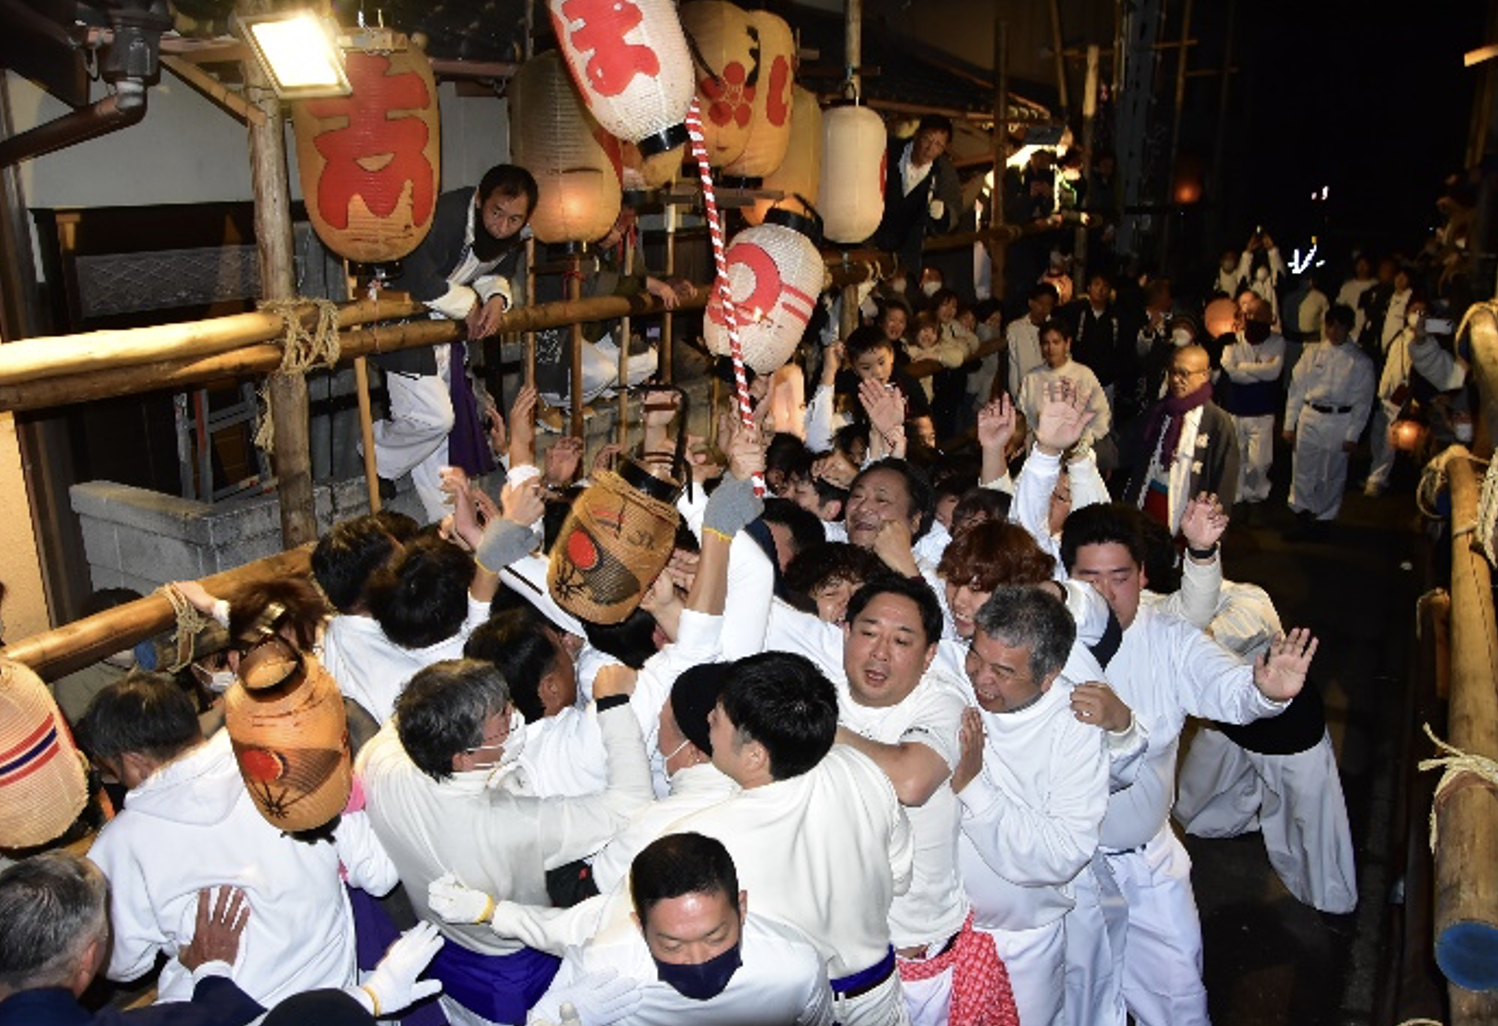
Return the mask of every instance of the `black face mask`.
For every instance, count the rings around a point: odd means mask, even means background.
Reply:
[[[673,964],[654,959],[658,972],[658,978],[689,999],[700,1001],[706,1001],[722,993],[742,963],[739,943],[706,962],[692,965]]]
[[[1271,336],[1272,325],[1266,322],[1253,320],[1247,320],[1244,326],[1244,335],[1247,341],[1254,345],[1261,344]]]
[[[473,253],[481,262],[488,262],[497,259],[512,245],[517,241],[518,237],[502,239],[490,233],[484,224],[481,211],[476,210],[474,217]]]

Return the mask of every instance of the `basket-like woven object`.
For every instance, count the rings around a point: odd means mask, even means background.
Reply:
[[[0,848],[30,848],[53,840],[66,832],[82,811],[88,798],[84,763],[66,723],[45,684],[27,665],[0,659]]]
[[[291,833],[322,827],[345,809],[352,788],[351,757],[343,699],[332,677],[313,656],[296,652],[289,644],[275,638],[253,649],[241,663],[240,678],[225,694],[225,721],[244,782],[263,817],[277,828]]]
[[[616,624],[628,617],[671,556],[679,515],[667,493],[676,486],[655,480],[636,465],[624,468],[631,480],[607,470],[595,476],[592,484],[576,499],[552,549],[548,575],[549,592],[559,605],[574,616],[600,624]],[[656,492],[648,495],[642,486]]]
[[[883,217],[887,153],[887,132],[879,115],[864,106],[839,106],[823,113],[824,146],[818,207],[823,219],[823,234],[828,241],[850,244],[863,242],[877,229]]]

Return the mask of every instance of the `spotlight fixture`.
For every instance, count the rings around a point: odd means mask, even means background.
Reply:
[[[343,52],[338,45],[335,27],[305,10],[249,15],[235,15],[235,21],[239,32],[249,45],[257,61],[268,77],[279,99],[292,100],[350,95],[352,89],[345,73]]]

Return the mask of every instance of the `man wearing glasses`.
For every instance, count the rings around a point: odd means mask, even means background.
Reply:
[[[1169,528],[1173,535],[1179,532],[1181,517],[1190,498],[1203,492],[1215,493],[1225,509],[1231,507],[1237,489],[1240,453],[1233,419],[1213,402],[1208,351],[1197,345],[1186,345],[1174,351],[1169,372],[1167,393],[1141,419],[1127,447],[1126,465],[1132,468],[1122,498]]]

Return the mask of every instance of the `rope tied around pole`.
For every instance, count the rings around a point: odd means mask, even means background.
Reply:
[[[198,611],[175,586],[168,584],[156,589],[159,593],[164,594],[172,606],[177,621],[173,636],[175,647],[175,658],[167,670],[176,673],[194,661],[196,636],[216,621]]]
[[[319,367],[331,369],[336,366],[341,352],[338,306],[330,300],[322,298],[299,298],[288,300],[269,300],[258,303],[256,308],[280,316],[287,331],[281,341],[282,363],[276,374],[303,374]],[[258,396],[264,411],[254,441],[255,445],[268,454],[274,453],[274,420],[269,397],[269,377],[259,390]],[[308,303],[316,307],[318,316],[315,328],[311,332],[302,326],[301,312]]]
[[[1451,793],[1471,787],[1482,786],[1498,795],[1498,761],[1479,755],[1464,752],[1437,737],[1428,723],[1424,723],[1423,728],[1425,734],[1444,755],[1422,760],[1416,766],[1422,772],[1444,767],[1444,772],[1436,787],[1429,819],[1429,844],[1433,854],[1437,850],[1438,812]]]

